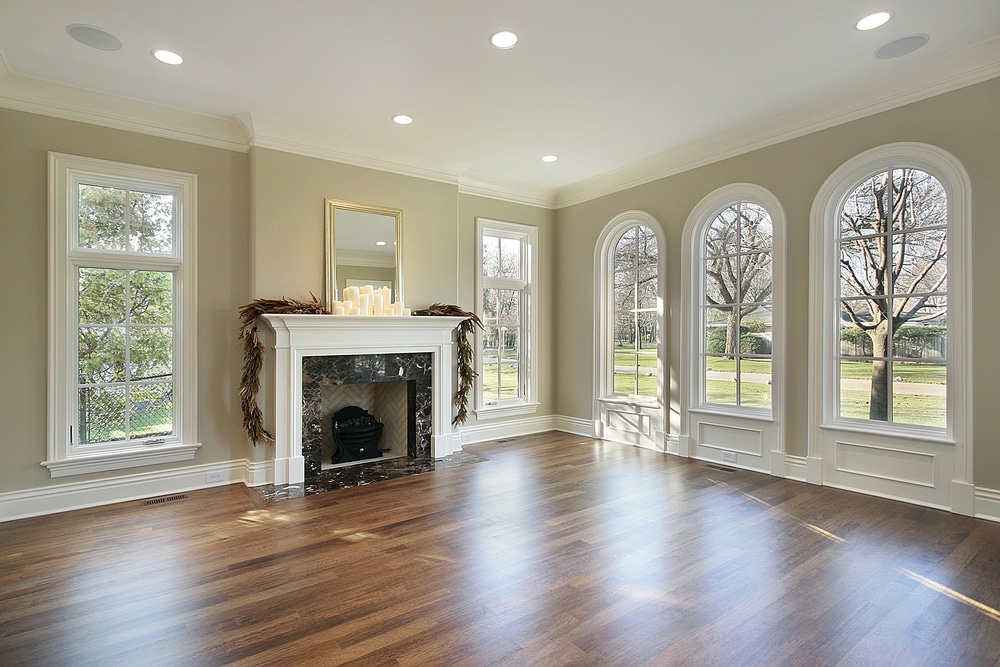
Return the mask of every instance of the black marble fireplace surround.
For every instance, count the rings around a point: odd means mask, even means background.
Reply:
[[[431,459],[432,408],[433,404],[432,385],[432,353],[389,353],[391,354],[355,355],[306,356],[302,360],[302,452],[305,463],[305,475],[307,479],[319,476],[322,470],[322,456],[323,388],[336,385],[406,381],[408,410],[407,439],[407,455],[413,459]]]

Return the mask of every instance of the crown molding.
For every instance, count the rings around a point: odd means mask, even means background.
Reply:
[[[1000,38],[995,38],[929,62],[917,70],[890,76],[844,91],[820,101],[771,117],[760,122],[666,151],[615,170],[557,189],[553,207],[558,209],[601,197],[766,147],[840,125],[1000,76]],[[869,100],[863,104],[857,104],[855,100]]]
[[[415,152],[405,151],[380,144],[290,123],[254,113],[242,113],[234,116],[242,127],[249,146],[270,149],[320,159],[456,185],[466,166],[435,159]]]
[[[299,126],[249,112],[226,118],[191,112],[13,74],[0,51],[0,107],[240,152],[259,147],[439,182],[458,186],[459,193],[555,210],[601,197],[921,100],[1000,76],[1000,38],[995,38],[931,61],[917,70],[889,76],[765,120],[675,148],[591,178],[556,189],[546,188],[471,171],[468,166],[308,127]]]
[[[459,192],[463,194],[482,197],[514,203],[550,209],[555,209],[555,189],[542,187],[508,180],[470,171],[461,174],[459,185]]]
[[[246,141],[238,127],[231,119],[186,111],[13,74],[0,75],[0,107],[52,117],[240,152],[247,152]]]

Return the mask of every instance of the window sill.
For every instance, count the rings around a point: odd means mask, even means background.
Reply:
[[[730,417],[772,423],[776,422],[772,413],[754,409],[741,409],[730,407],[711,407],[703,405],[696,408],[690,408],[689,412],[697,414],[714,415],[720,415]]]
[[[953,446],[958,444],[955,439],[942,432],[926,431],[875,424],[865,425],[837,421],[819,426],[823,430],[857,433],[868,435],[877,435],[889,438],[895,438]]]
[[[661,408],[662,405],[658,399],[654,398],[628,397],[626,396],[610,396],[598,398],[598,402],[602,404],[623,405],[639,408]]]
[[[519,403],[508,405],[486,406],[479,408],[474,411],[477,420],[496,419],[536,413],[539,403]]]
[[[49,469],[51,478],[84,474],[188,460],[193,459],[201,443],[188,445],[176,444],[152,448],[146,447],[124,451],[98,453],[62,459],[44,461],[40,464]]]

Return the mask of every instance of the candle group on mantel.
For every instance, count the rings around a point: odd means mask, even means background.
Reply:
[[[344,301],[333,301],[329,310],[335,315],[372,316],[410,316],[411,312],[410,308],[404,308],[401,301],[391,302],[391,291],[387,286],[376,290],[371,284],[360,287],[348,287],[343,290]]]

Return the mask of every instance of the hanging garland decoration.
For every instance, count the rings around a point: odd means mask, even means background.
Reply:
[[[241,324],[239,338],[243,341],[244,357],[244,366],[239,389],[244,428],[254,445],[261,441],[273,442],[275,437],[264,428],[263,416],[256,400],[260,387],[259,377],[263,364],[265,350],[257,329],[260,316],[264,314],[329,314],[317,297],[311,293],[312,301],[304,301],[285,299],[258,299],[240,308],[239,313]]]
[[[423,316],[452,316],[465,318],[458,326],[457,346],[458,376],[458,387],[452,402],[458,409],[452,423],[454,427],[466,422],[468,408],[468,399],[474,385],[474,380],[478,375],[474,367],[474,348],[468,337],[475,332],[475,327],[484,328],[480,319],[475,313],[463,310],[460,306],[436,303],[426,309],[414,311],[412,315]]]
[[[275,437],[264,427],[262,413],[256,401],[260,386],[260,372],[263,366],[265,348],[258,334],[259,317],[265,314],[330,314],[314,294],[310,302],[291,299],[258,299],[240,308],[240,337],[244,351],[244,366],[241,378],[239,392],[243,418],[243,426],[254,445],[262,441],[273,442]],[[457,348],[459,385],[453,400],[458,409],[453,425],[463,424],[467,418],[468,397],[473,387],[474,379],[478,374],[474,370],[474,352],[469,336],[477,326],[482,329],[483,325],[477,315],[455,306],[436,303],[426,309],[414,311],[413,316],[454,316],[466,318],[458,325],[458,343]]]

